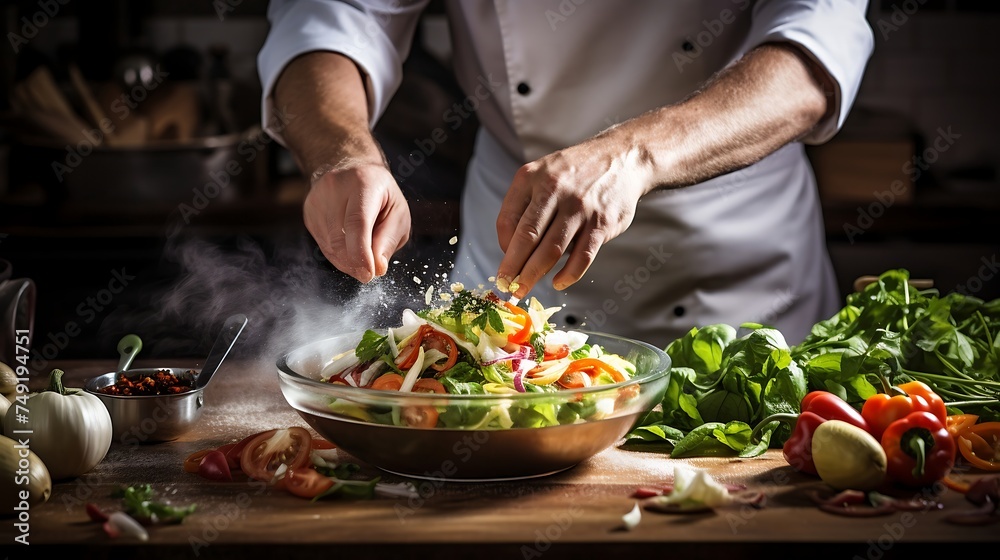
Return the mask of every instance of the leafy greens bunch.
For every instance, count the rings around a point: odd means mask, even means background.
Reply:
[[[628,436],[628,441],[666,443],[672,447],[671,457],[714,456],[757,456],[772,443],[782,443],[790,434],[786,426],[764,430],[760,441],[751,441],[751,435],[757,423],[776,412],[796,413],[807,389],[807,382],[803,371],[793,359],[790,348],[778,330],[747,322],[741,326],[751,331],[738,339],[736,329],[727,324],[716,324],[692,329],[683,337],[672,342],[665,350],[672,360],[671,378],[660,407],[649,413]]]
[[[936,289],[916,290],[909,284],[909,272],[899,269],[885,272],[874,282],[847,297],[846,305],[834,316],[813,326],[810,334],[793,349],[793,355],[805,372],[811,388],[833,392],[859,409],[867,398],[882,390],[885,383],[895,385],[919,379],[944,398],[951,411],[978,414],[983,422],[1000,419],[1000,300],[987,301],[955,291],[941,297]]]

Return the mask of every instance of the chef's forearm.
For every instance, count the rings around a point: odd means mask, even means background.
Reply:
[[[290,62],[282,72],[274,88],[274,103],[286,112],[296,116],[282,132],[284,141],[304,173],[312,174],[325,168],[344,166],[353,163],[366,163],[384,165],[384,157],[370,130],[367,98],[361,73],[352,60],[340,54],[331,52],[313,52],[302,55]]]
[[[607,132],[616,137],[645,163],[652,178],[649,190],[688,186],[753,164],[786,144],[803,136],[825,117],[832,103],[825,92],[831,87],[824,72],[812,67],[806,55],[793,46],[767,44],[756,49],[712,80],[701,90],[683,102],[647,113]]]

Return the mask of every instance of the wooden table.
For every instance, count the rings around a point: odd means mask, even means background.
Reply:
[[[225,362],[207,390],[201,425],[181,439],[164,444],[114,445],[102,463],[81,478],[55,483],[50,500],[30,509],[30,546],[95,558],[310,558],[625,558],[739,558],[786,557],[879,559],[909,556],[937,548],[954,556],[957,547],[1000,542],[1000,524],[970,528],[945,522],[945,512],[971,507],[960,494],[947,490],[940,496],[945,509],[850,519],[821,512],[806,496],[823,484],[790,470],[778,450],[748,461],[719,458],[671,459],[664,454],[610,449],[570,470],[549,477],[506,483],[439,483],[415,480],[421,498],[380,498],[358,501],[331,500],[313,503],[280,491],[270,491],[244,479],[229,483],[211,482],[181,469],[186,455],[271,428],[307,424],[283,401],[272,360]],[[636,503],[631,495],[637,487],[667,484],[674,466],[680,463],[706,468],[718,480],[764,491],[768,497],[763,508],[733,507],[695,516],[644,512],[638,528],[622,531],[620,518]],[[114,489],[129,483],[151,483],[159,495],[178,505],[197,503],[198,510],[179,525],[150,527],[148,543],[110,538],[84,513],[86,501],[117,510],[121,501],[109,496]],[[67,386],[81,387],[86,378],[114,369],[113,361],[68,361],[50,364],[65,370]],[[137,360],[135,366],[201,367],[194,359],[152,363]],[[4,545],[16,545],[12,519],[0,528]],[[386,483],[405,480],[362,464],[361,474],[381,475]],[[8,546],[15,559],[36,550]]]

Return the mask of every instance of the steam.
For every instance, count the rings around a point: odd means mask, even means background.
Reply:
[[[447,285],[447,266],[422,264],[430,262],[418,256],[403,262],[396,260],[388,275],[364,285],[333,268],[311,242],[304,238],[280,242],[268,250],[250,238],[240,238],[224,247],[200,238],[168,237],[162,262],[178,279],[174,284],[154,289],[150,296],[151,308],[146,310],[118,310],[106,319],[101,330],[115,341],[129,332],[138,334],[143,340],[143,350],[138,357],[195,357],[207,355],[226,318],[239,312],[249,317],[247,325],[230,356],[274,363],[278,357],[304,344],[345,332],[397,325],[404,308],[418,309],[424,305],[424,294],[429,286]]]

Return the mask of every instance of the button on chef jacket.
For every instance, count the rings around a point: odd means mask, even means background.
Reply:
[[[858,0],[773,1],[731,0],[618,1],[591,0],[496,0],[491,1],[446,1],[456,76],[471,104],[476,101],[480,125],[462,196],[459,240],[451,280],[488,287],[502,258],[495,223],[504,196],[519,166],[591,137],[609,126],[692,95],[710,77],[762,42],[783,41],[799,45],[833,77],[832,115],[801,140],[787,145],[752,166],[689,187],[658,191],[641,198],[631,227],[602,248],[582,281],[558,293],[550,280],[566,258],[529,293],[546,306],[564,306],[552,319],[560,327],[600,331],[643,340],[661,348],[693,327],[716,323],[758,322],[779,328],[790,345],[801,341],[814,323],[835,314],[842,304],[828,254],[815,180],[804,152],[804,143],[819,144],[834,136],[849,112],[873,48],[873,35],[865,17],[867,2]],[[373,127],[398,87],[420,13],[428,2],[382,1],[272,0],[267,13],[272,28],[258,56],[265,130],[281,143],[280,111],[270,99],[279,72],[296,56],[311,51],[334,51],[353,59],[363,72]]]

